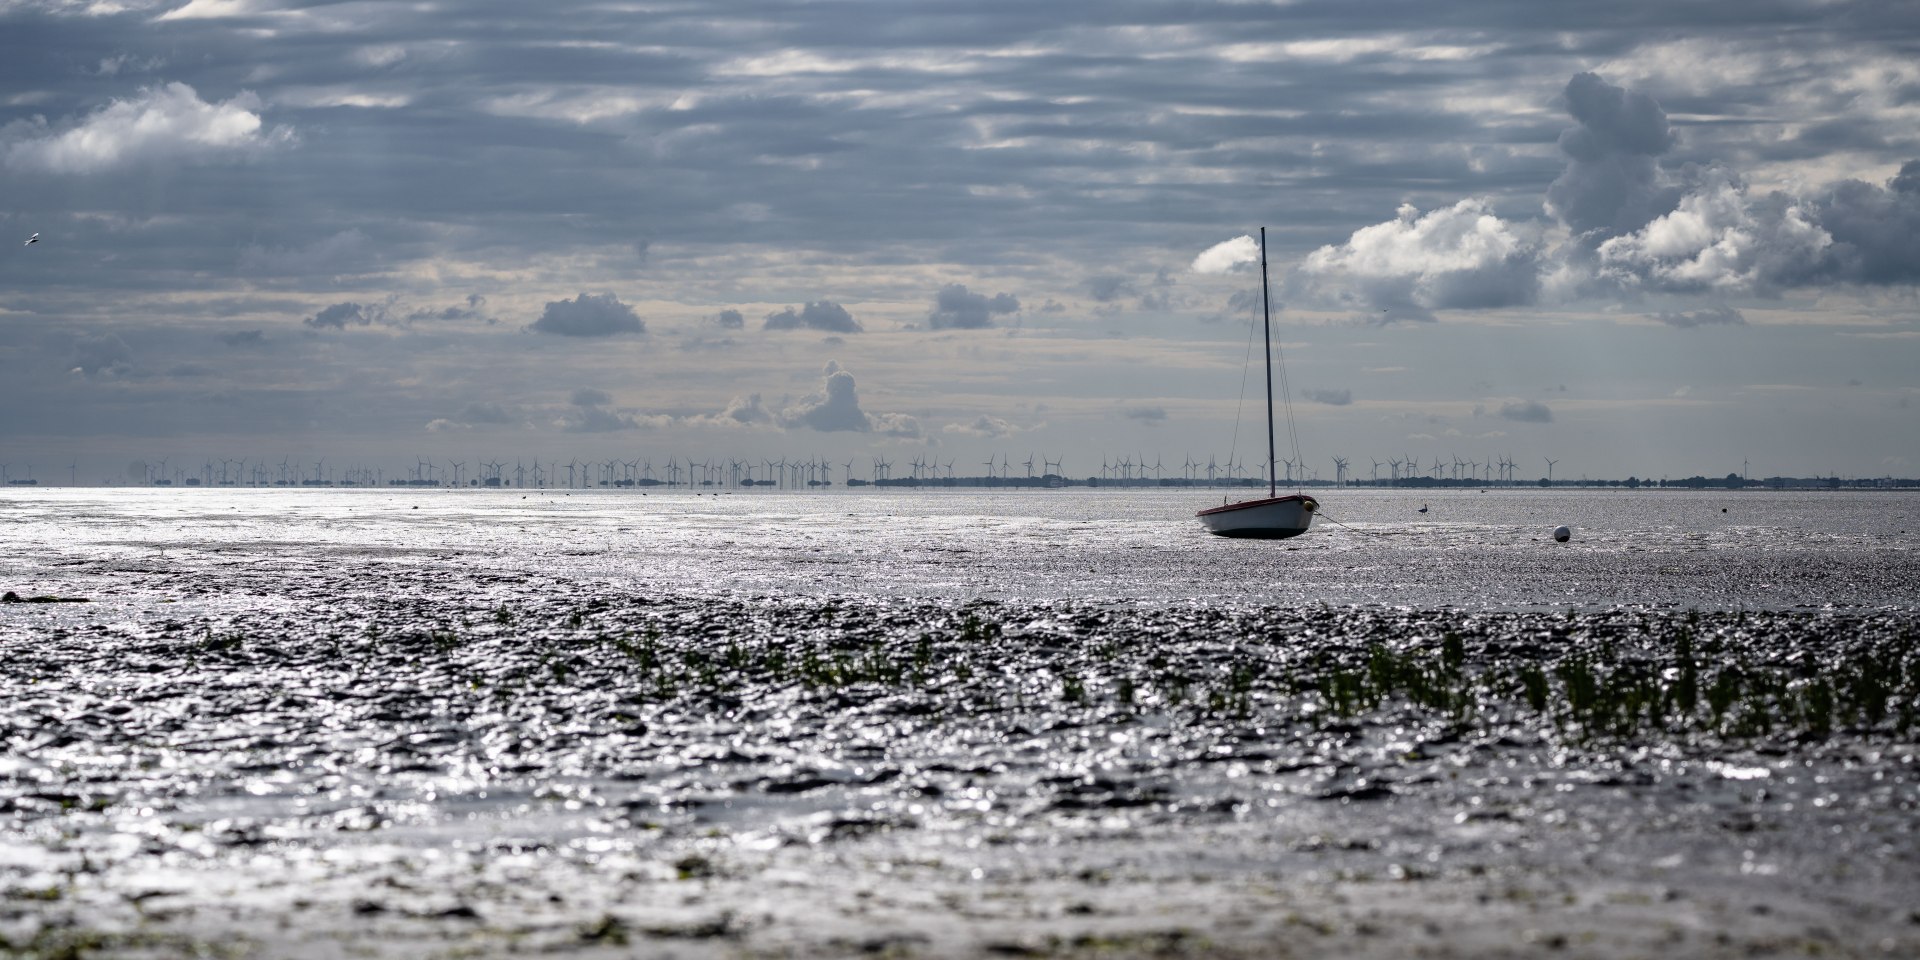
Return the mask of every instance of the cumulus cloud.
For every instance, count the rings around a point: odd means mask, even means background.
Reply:
[[[782,411],[778,420],[785,427],[801,427],[823,432],[866,432],[894,438],[918,438],[923,435],[917,419],[903,414],[869,414],[861,409],[855,379],[835,361],[828,361],[823,370],[824,382],[822,391],[803,398]]]
[[[1425,212],[1403,204],[1394,220],[1360,228],[1344,244],[1324,246],[1310,254],[1287,279],[1289,293],[1315,302],[1367,307],[1375,320],[1431,319],[1435,310],[1501,308],[1537,302],[1549,289],[1556,297],[1645,292],[1773,295],[1786,289],[1834,283],[1890,284],[1920,281],[1920,161],[1909,162],[1883,187],[1847,180],[1809,197],[1780,192],[1758,195],[1732,170],[1718,165],[1688,165],[1671,172],[1660,164],[1678,140],[1663,109],[1651,96],[1611,84],[1592,73],[1580,73],[1563,90],[1562,101],[1574,123],[1558,140],[1567,165],[1547,191],[1543,209],[1554,221],[1515,222],[1497,216],[1486,201],[1471,198]],[[1230,240],[1197,258],[1215,272],[1242,261],[1248,248]],[[1678,325],[1728,321],[1710,312],[1661,318]]]
[[[1708,170],[1699,189],[1681,198],[1676,208],[1632,232],[1605,241],[1598,247],[1600,275],[1626,286],[1676,291],[1738,290],[1765,292],[1815,271],[1833,240],[1815,221],[1819,213],[1779,194],[1762,203],[1752,202],[1745,187],[1724,170]]]
[[[765,318],[763,329],[778,330],[809,329],[845,333],[862,331],[862,327],[844,307],[831,301],[808,302],[799,312],[790,306],[780,313],[770,314]]]
[[[804,427],[824,432],[845,431],[869,431],[872,426],[866,414],[860,409],[855,381],[851,374],[838,368],[837,363],[829,362],[825,371],[824,392],[806,397],[783,412],[781,420],[785,425]]]
[[[1193,272],[1204,274],[1223,274],[1259,261],[1259,247],[1257,241],[1248,234],[1215,244],[1195,257],[1190,267]]]
[[[628,333],[642,334],[646,332],[645,324],[630,306],[620,302],[614,294],[592,295],[581,293],[576,299],[548,302],[541,317],[530,326],[533,331],[571,337],[604,337]]]
[[[1662,312],[1654,315],[1655,319],[1674,327],[1687,328],[1721,325],[1743,325],[1747,322],[1743,314],[1737,309],[1724,305],[1711,307],[1691,312]]]
[[[742,329],[744,325],[744,317],[738,310],[728,309],[721,311],[715,318],[716,324],[724,329]]]
[[[964,284],[948,284],[937,292],[933,309],[929,313],[930,328],[935,330],[952,329],[978,329],[990,327],[994,316],[1019,312],[1020,302],[1010,294],[1000,293],[990,298],[983,294],[970,292]]]
[[[593,388],[581,388],[574,391],[570,399],[570,403],[576,406],[594,406],[612,403],[612,396],[605,391]]]
[[[64,174],[88,174],[162,160],[202,160],[254,151],[285,135],[264,133],[259,98],[248,91],[216,104],[202,100],[192,87],[178,82],[141,90],[132,98],[114,101],[69,128],[55,131],[42,121],[21,121],[0,129],[0,141],[8,167]]]
[[[1616,86],[1589,72],[1573,76],[1562,93],[1566,108],[1577,125],[1562,132],[1558,144],[1569,164],[1547,191],[1546,210],[1577,233],[1597,240],[1630,232],[1673,209],[1680,197],[1680,189],[1664,182],[1657,160],[1678,142],[1665,113],[1652,97]]]
[[[1543,403],[1536,401],[1510,401],[1503,404],[1498,412],[1501,417],[1508,420],[1520,422],[1543,423],[1552,422],[1554,418],[1551,409]]]
[[[764,406],[760,393],[755,393],[743,397],[735,396],[727,406],[715,419],[724,424],[749,426],[754,425],[768,425],[774,423],[774,415]]]
[[[1369,307],[1389,312],[1391,320],[1406,316],[1426,319],[1434,309],[1491,308],[1530,303],[1539,292],[1541,246],[1536,234],[1526,226],[1510,223],[1493,214],[1482,199],[1469,199],[1423,214],[1411,204],[1402,205],[1395,220],[1362,228],[1341,245],[1321,247],[1306,258],[1295,286],[1328,299],[1350,301],[1357,297]]]
[[[1352,400],[1351,390],[1346,389],[1309,389],[1302,392],[1307,400],[1329,405],[1342,406],[1351,404]]]
[[[1818,205],[1818,219],[1835,242],[1828,252],[1828,269],[1839,279],[1867,284],[1896,284],[1920,282],[1920,160],[1908,160],[1883,188],[1852,179],[1833,185]]]

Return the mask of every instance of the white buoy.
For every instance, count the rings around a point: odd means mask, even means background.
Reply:
[[[1571,530],[1567,525],[1562,525],[1555,528],[1552,535],[1554,540],[1561,543],[1568,542],[1571,536]]]

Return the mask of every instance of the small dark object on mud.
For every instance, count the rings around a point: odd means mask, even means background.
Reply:
[[[91,602],[86,598],[64,598],[47,595],[41,595],[23,598],[13,591],[7,591],[4,595],[0,595],[0,603],[82,603]]]
[[[1569,541],[1571,534],[1570,527],[1563,525],[1555,528],[1552,534],[1553,538],[1556,542],[1564,543]]]

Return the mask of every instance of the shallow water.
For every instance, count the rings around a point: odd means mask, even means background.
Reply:
[[[1154,603],[1389,604],[1417,607],[1603,607],[1623,604],[1712,609],[1913,606],[1920,577],[1920,494],[1517,490],[1470,492],[1324,491],[1322,516],[1308,536],[1275,543],[1225,540],[1201,534],[1192,512],[1222,498],[1206,491],[841,491],[830,493],[641,494],[629,491],[129,490],[45,489],[0,499],[9,552],[0,576],[57,579],[63,567],[141,564],[163,558],[170,570],[222,571],[265,563],[290,577],[347,561],[428,569],[447,566],[568,576],[622,589],[689,595],[837,595]],[[1568,544],[1553,543],[1550,531],[1563,523],[1575,530]]]

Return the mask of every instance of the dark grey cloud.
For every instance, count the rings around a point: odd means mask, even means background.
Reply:
[[[1157,425],[1165,422],[1168,416],[1165,407],[1157,406],[1136,406],[1124,408],[1121,412],[1125,418],[1150,425]]]
[[[1819,222],[1835,241],[1827,261],[1835,277],[1867,284],[1908,284],[1920,282],[1920,160],[1907,160],[1883,188],[1852,179],[1833,186],[1819,204]]]
[[[489,323],[495,322],[483,312],[487,299],[481,294],[471,294],[466,297],[463,305],[448,306],[439,309],[421,308],[409,312],[405,317],[409,322],[420,321],[475,321]]]
[[[726,309],[721,311],[715,318],[716,324],[724,329],[742,329],[744,325],[744,317],[738,310]]]
[[[541,316],[529,328],[537,332],[574,337],[603,337],[624,334],[645,334],[645,324],[630,306],[620,302],[614,294],[593,295],[582,293],[573,299],[548,302]]]
[[[241,348],[263,346],[266,342],[263,329],[249,329],[218,334],[220,341],[230,347]]]
[[[573,392],[570,399],[570,403],[576,406],[590,406],[605,405],[612,402],[612,396],[605,391],[594,388],[580,388]]]
[[[862,327],[844,307],[832,301],[823,300],[807,303],[799,312],[790,306],[781,312],[767,315],[762,329],[779,330],[810,329],[846,333],[861,332]]]
[[[1680,328],[1691,328],[1705,326],[1745,325],[1747,321],[1740,311],[1732,307],[1724,305],[1717,305],[1712,307],[1686,312],[1675,311],[1658,313],[1653,316],[1663,323]]]
[[[959,329],[979,329],[992,326],[993,317],[1017,313],[1020,308],[1018,298],[1006,293],[999,293],[991,297],[969,291],[965,285],[956,283],[945,286],[936,294],[934,306],[929,314],[929,325],[932,330]]]
[[[1678,141],[1665,113],[1651,96],[1608,83],[1594,73],[1575,74],[1561,93],[1567,110],[1577,125],[1563,132],[1557,142],[1569,165],[1547,189],[1546,208],[1574,231],[1593,242],[1634,230],[1673,209],[1682,194],[1679,187],[1663,183],[1658,158],[1672,149]]]
[[[341,302],[329,306],[302,321],[306,326],[316,329],[343,329],[349,326],[367,326],[384,316],[384,309],[378,305],[365,305],[355,302]]]
[[[1352,395],[1350,389],[1309,389],[1302,392],[1304,398],[1311,401],[1329,405],[1344,406],[1352,403]]]

